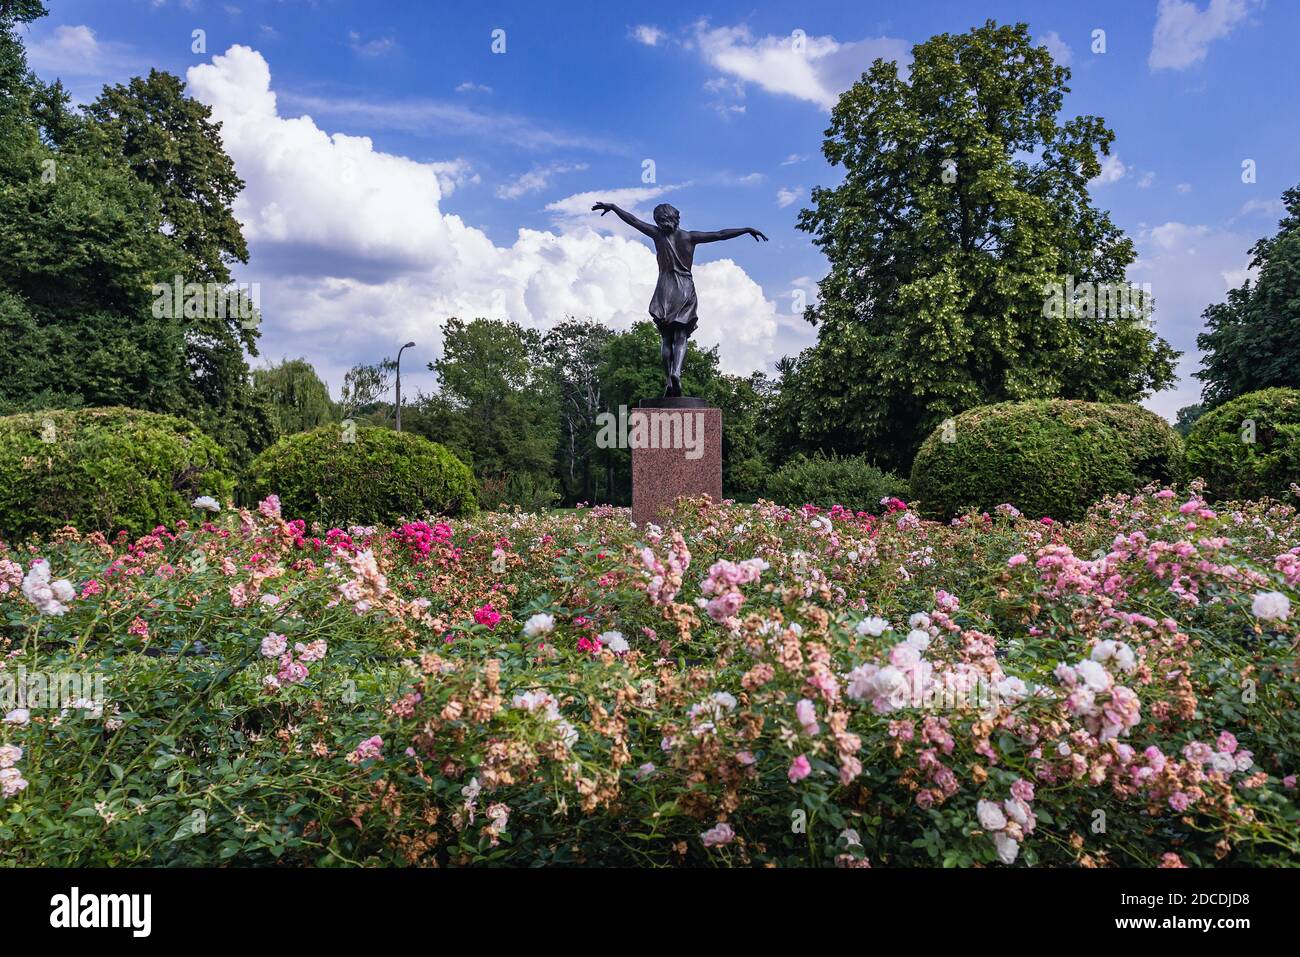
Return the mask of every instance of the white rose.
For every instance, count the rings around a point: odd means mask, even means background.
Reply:
[[[925,651],[929,646],[931,642],[931,637],[928,632],[920,629],[913,629],[907,634],[906,643],[919,652]]]
[[[1290,610],[1290,601],[1287,596],[1279,592],[1262,592],[1255,595],[1252,605],[1252,613],[1258,618],[1265,620],[1277,620],[1284,621],[1288,618]]]
[[[892,665],[887,665],[876,674],[874,683],[878,696],[886,699],[898,708],[905,701],[908,688],[908,683],[905,675],[897,668]]]
[[[997,803],[986,800],[980,800],[977,804],[977,817],[981,826],[987,831],[1000,831],[1006,827],[1007,819],[1002,810]]]
[[[1028,696],[1028,688],[1022,679],[1015,677],[1008,677],[999,682],[996,686],[996,690],[1001,697],[1010,701],[1020,700]]]
[[[530,617],[524,625],[523,632],[526,637],[535,639],[551,632],[554,628],[554,617],[541,612]]]
[[[725,692],[717,692],[710,697],[715,703],[725,708],[729,711],[736,707],[737,701],[735,697],[729,693]]]
[[[1019,843],[1004,833],[994,833],[993,838],[999,859],[1004,864],[1010,865],[1016,861],[1019,849]]]
[[[1029,820],[1027,807],[1019,800],[1013,798],[1003,801],[1003,808],[1007,817],[1023,827],[1027,825]]]
[[[1076,666],[1077,672],[1089,689],[1095,692],[1108,690],[1111,685],[1112,680],[1109,674],[1102,665],[1095,661],[1085,659]]]
[[[1117,667],[1126,672],[1132,671],[1136,664],[1136,658],[1131,648],[1124,642],[1108,639],[1098,643],[1093,649],[1090,657],[1092,661],[1103,663],[1109,660],[1113,660]]]
[[[1216,752],[1212,757],[1210,762],[1213,769],[1224,774],[1230,774],[1237,770],[1237,765],[1236,761],[1232,755],[1220,752]]]
[[[867,636],[878,637],[886,630],[890,629],[891,626],[887,620],[876,616],[872,616],[865,619],[858,624],[855,629],[856,633],[860,636]]]

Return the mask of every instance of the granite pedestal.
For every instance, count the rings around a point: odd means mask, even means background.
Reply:
[[[664,523],[659,511],[671,507],[679,497],[707,494],[717,503],[722,500],[722,412],[703,400],[688,397],[642,400],[629,416],[629,444],[631,448],[633,497],[632,518],[639,525],[649,522]]]

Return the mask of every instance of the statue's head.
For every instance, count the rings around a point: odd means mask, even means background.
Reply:
[[[674,206],[665,203],[657,205],[653,211],[653,217],[657,225],[666,232],[671,233],[678,228],[680,221],[680,213]]]

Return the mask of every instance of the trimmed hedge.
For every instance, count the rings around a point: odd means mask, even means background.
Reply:
[[[427,514],[466,515],[477,512],[477,484],[470,469],[443,446],[419,436],[376,427],[360,427],[350,434],[356,441],[343,441],[350,436],[340,425],[330,425],[282,438],[255,458],[247,473],[246,490],[255,497],[278,494],[285,518],[316,521],[329,526],[389,524],[401,519],[421,519]]]
[[[767,497],[776,503],[794,507],[810,504],[825,507],[840,505],[854,510],[878,513],[882,511],[881,498],[907,496],[907,484],[902,478],[879,469],[864,456],[828,457],[816,452],[812,457],[797,454],[767,479]]]
[[[1207,484],[1207,492],[1217,500],[1239,500],[1264,498],[1289,498],[1290,483],[1300,483],[1300,389],[1271,388],[1242,395],[1206,413],[1195,422],[1187,437],[1184,473],[1187,479],[1204,478]]]
[[[925,440],[914,461],[911,479],[912,496],[925,516],[945,520],[972,508],[987,510],[1009,502],[1028,516],[1075,521],[1106,494],[1135,491],[1152,482],[1167,483],[1177,477],[1181,459],[1181,439],[1161,417],[1137,406],[1054,399],[995,404],[971,409],[954,418],[947,443],[942,425]]]
[[[0,418],[0,536],[13,540],[35,533],[48,533],[70,523],[85,531],[144,533],[162,524],[170,525],[183,518],[194,519],[193,499],[205,494],[226,502],[235,489],[223,450],[196,426],[183,418],[121,407],[27,412]]]

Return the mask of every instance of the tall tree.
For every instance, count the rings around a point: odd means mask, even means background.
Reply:
[[[1210,409],[1244,393],[1271,387],[1300,388],[1300,185],[1282,194],[1286,213],[1275,236],[1260,239],[1251,249],[1250,267],[1257,272],[1258,280],[1247,279],[1241,287],[1229,291],[1226,302],[1209,306],[1202,314],[1208,330],[1198,336],[1198,344],[1204,352],[1201,370],[1194,375],[1203,381],[1203,400]]]
[[[1177,410],[1174,428],[1183,438],[1187,436],[1196,422],[1207,410],[1206,405],[1199,403],[1194,403]]]
[[[107,87],[85,110],[87,120],[79,147],[123,160],[134,175],[157,195],[162,220],[161,229],[182,255],[183,268],[177,273],[184,283],[229,284],[232,264],[248,262],[248,250],[232,205],[244,185],[220,139],[220,124],[212,121],[210,108],[185,94],[185,84],[172,74],[152,69],[146,78],[135,77],[126,84]],[[245,354],[257,357],[260,317],[255,309],[242,307],[247,290],[224,290],[213,295],[209,307],[185,314],[186,375],[183,385],[191,417],[235,453],[240,463],[270,442],[273,432],[270,412],[253,393]]]
[[[256,355],[258,314],[239,307],[240,296],[227,288],[230,263],[246,259],[247,251],[231,208],[240,183],[206,107],[186,97],[180,80],[160,72],[108,90],[81,115],[73,113],[60,83],[46,84],[29,72],[13,24],[44,14],[40,3],[22,0],[0,7],[0,324],[0,407],[11,408],[119,404],[190,417],[223,444],[238,467],[273,437],[270,410],[252,393],[246,354]],[[217,288],[200,293],[201,308],[161,308],[154,284],[171,284],[178,275],[184,283],[213,283]]]
[[[395,360],[386,358],[375,364],[355,364],[344,376],[341,399],[339,405],[341,416],[347,420],[363,414],[371,415],[371,424],[387,425],[389,412],[385,399],[392,385],[397,366]]]
[[[253,371],[253,388],[271,408],[277,435],[285,435],[310,430],[335,420],[336,410],[326,385],[304,358],[282,360],[279,364]]]
[[[247,263],[248,249],[232,207],[244,185],[220,139],[220,124],[212,121],[210,108],[185,94],[185,83],[173,74],[152,69],[147,78],[135,77],[125,85],[108,86],[84,111],[90,120],[86,136],[104,153],[124,159],[139,179],[149,185],[159,197],[165,231],[184,250],[190,265],[186,282],[230,282],[232,263]]]
[[[1026,25],[1000,26],[991,21],[963,35],[940,34],[916,46],[906,79],[896,63],[879,60],[836,103],[823,148],[827,160],[845,170],[840,186],[816,189],[798,224],[828,256],[831,269],[806,317],[818,327],[818,342],[786,368],[778,420],[788,424],[783,446],[870,453],[891,467],[904,467],[927,432],[949,415],[988,402],[1044,396],[1131,401],[1172,382],[1175,352],[1144,323],[1128,315],[1051,315],[1045,304],[1050,283],[1121,284],[1134,257],[1132,244],[1090,198],[1088,188],[1115,136],[1097,116],[1058,120],[1069,74],[1031,39]]]
[[[598,431],[597,418],[604,406],[600,367],[613,331],[599,323],[569,319],[558,324],[544,335],[542,349],[553,378],[558,405],[560,433],[557,451],[558,469],[564,500],[571,502],[595,500],[595,476],[593,467],[598,451],[595,440]]]
[[[183,336],[178,323],[152,316],[150,286],[180,264],[179,257],[162,232],[158,199],[149,187],[137,180],[120,158],[59,148],[47,125],[63,126],[54,114],[67,106],[27,70],[24,51],[13,29],[15,15],[26,20],[40,14],[39,4],[19,4],[7,17],[0,15],[0,407],[11,409],[61,406],[126,404],[163,412],[181,404],[185,370]]]
[[[466,322],[452,317],[443,328],[443,356],[428,366],[438,376],[439,394],[420,397],[410,418],[410,428],[446,445],[472,465],[481,487],[481,503],[490,508],[506,502],[530,506],[551,503],[557,495],[554,470],[559,424],[555,387],[544,360],[541,333],[510,321],[481,319]]]

